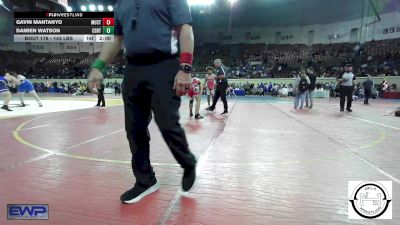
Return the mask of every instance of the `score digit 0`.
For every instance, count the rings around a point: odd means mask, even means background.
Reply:
[[[114,21],[115,23],[114,19],[115,18],[103,18],[103,26],[114,26]]]
[[[114,34],[114,27],[112,26],[103,26],[103,34],[109,34],[107,35]]]

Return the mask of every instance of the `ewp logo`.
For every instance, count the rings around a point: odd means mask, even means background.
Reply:
[[[7,207],[7,219],[10,220],[47,220],[48,218],[49,212],[48,210],[49,208],[47,204],[27,204],[21,205],[23,204],[8,204]]]

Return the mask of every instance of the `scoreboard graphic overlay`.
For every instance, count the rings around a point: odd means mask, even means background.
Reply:
[[[114,26],[115,24],[113,12],[14,12],[14,42],[114,42]]]

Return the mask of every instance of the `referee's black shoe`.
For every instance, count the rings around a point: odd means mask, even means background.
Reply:
[[[184,169],[184,174],[182,180],[182,190],[183,192],[187,192],[191,190],[194,187],[196,179],[196,169],[197,163],[196,161],[195,165],[189,168]]]
[[[13,110],[9,109],[8,105],[4,105],[0,108],[7,111],[11,111]]]
[[[148,186],[144,186],[139,184],[135,184],[135,186],[131,189],[127,191],[123,194],[120,196],[120,200],[124,203],[129,204],[133,204],[138,202],[141,200],[146,196],[151,194],[155,192],[159,189],[159,184],[156,179],[155,179],[152,185]]]

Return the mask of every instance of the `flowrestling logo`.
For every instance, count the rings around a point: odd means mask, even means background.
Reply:
[[[7,207],[7,219],[10,220],[48,220],[49,216],[49,208],[48,204],[8,204]]]
[[[390,181],[365,182],[359,181],[349,181],[348,190],[349,194],[348,213],[349,219],[392,219],[392,182]]]

